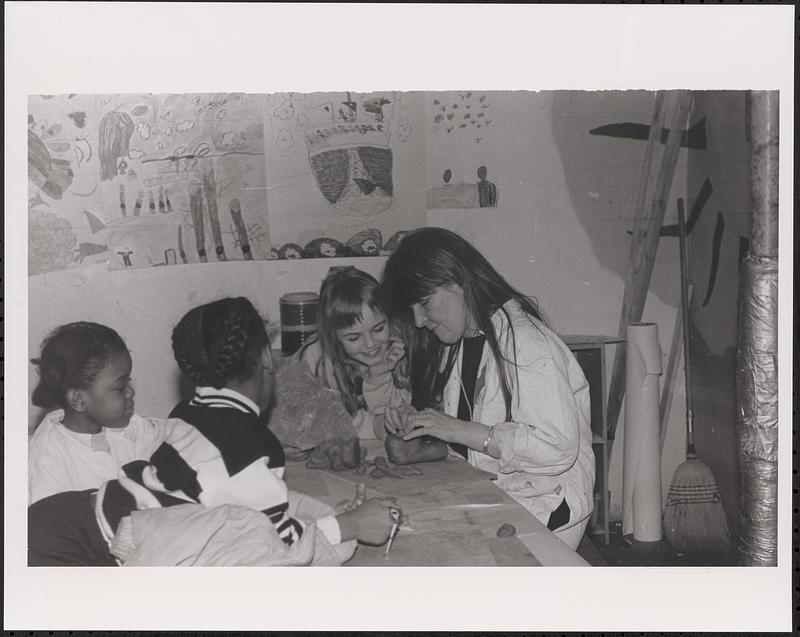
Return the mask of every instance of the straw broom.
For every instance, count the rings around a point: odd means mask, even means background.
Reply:
[[[667,500],[664,513],[664,529],[666,540],[676,551],[689,554],[727,552],[730,548],[730,536],[719,491],[711,469],[697,457],[694,443],[693,410],[688,319],[688,268],[686,250],[686,234],[683,201],[679,199],[678,203],[682,312],[686,405],[687,445],[686,459],[675,471],[667,493]]]

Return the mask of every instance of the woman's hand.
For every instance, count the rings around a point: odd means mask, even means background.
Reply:
[[[400,407],[386,407],[384,410],[384,425],[386,430],[390,433],[401,437],[406,433],[411,430],[413,421],[417,413],[415,409],[407,403],[403,403]]]
[[[411,429],[407,430],[403,438],[408,440],[425,435],[429,435],[449,443],[461,443],[460,434],[464,432],[465,422],[434,409],[428,408],[424,410],[416,413],[411,424]]]
[[[391,338],[388,344],[382,361],[370,367],[368,371],[369,375],[376,378],[382,375],[390,373],[394,370],[398,363],[406,355],[405,345],[401,339],[397,338]]]

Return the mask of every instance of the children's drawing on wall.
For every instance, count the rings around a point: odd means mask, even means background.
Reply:
[[[155,266],[214,261],[266,259],[269,255],[268,219],[266,215],[266,172],[263,147],[263,126],[259,96],[233,94],[182,94],[113,96],[100,108],[103,112],[99,133],[99,152],[101,159],[101,186],[106,202],[116,193],[119,203],[119,214],[107,224],[110,263],[113,268]]]
[[[438,130],[446,134],[468,134],[478,144],[482,142],[485,134],[492,121],[490,98],[488,94],[471,91],[460,93],[442,93],[433,99],[433,123]]]
[[[260,96],[233,94],[179,94],[36,96],[29,97],[29,209],[30,243],[29,270],[31,274],[91,263],[106,262],[113,268],[145,267],[231,259],[267,259],[270,255],[269,222],[266,210],[266,173]]]
[[[396,92],[366,93],[344,91],[335,93],[277,94],[265,96],[264,105],[268,158],[270,232],[275,258],[321,258],[333,256],[381,254],[385,249],[381,237],[425,224],[424,195],[419,187],[424,173],[422,138],[417,133],[422,112],[417,100],[404,98]],[[368,248],[359,247],[360,232],[369,232]]]
[[[372,256],[388,255],[393,251],[408,231],[397,231],[384,243],[382,233],[377,229],[372,228],[358,232],[344,243],[330,237],[319,237],[311,240],[304,246],[291,242],[284,244],[277,249],[273,248],[270,255],[269,259],[297,259],[320,258]]]
[[[449,168],[444,171],[442,178],[443,184],[437,187],[430,188],[427,193],[427,209],[458,209],[481,208],[493,208],[497,206],[498,198],[497,185],[488,179],[488,171],[486,166],[481,165],[476,170],[477,182],[473,183],[461,181],[455,184],[450,183],[452,178],[452,172]]]
[[[86,209],[98,210],[100,206],[97,190],[97,169],[96,140],[90,131],[94,113],[94,97],[70,94],[66,95],[35,95],[29,97],[28,130],[28,223],[29,235],[28,270],[30,275],[73,267],[86,261],[105,260],[107,249],[105,243],[94,236],[83,214]]]
[[[497,127],[498,102],[502,103],[497,92],[459,91],[431,92],[426,94],[426,118],[429,127],[426,142],[427,179],[426,206],[427,210],[497,208],[499,200],[497,177],[501,155],[498,148]]]

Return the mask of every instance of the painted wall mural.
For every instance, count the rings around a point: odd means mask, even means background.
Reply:
[[[408,229],[425,224],[422,152],[421,100],[412,93],[360,94],[346,92],[303,94],[155,94],[29,95],[28,135],[29,217],[29,275],[103,262],[116,269],[234,260],[311,258],[377,255],[391,249]]]

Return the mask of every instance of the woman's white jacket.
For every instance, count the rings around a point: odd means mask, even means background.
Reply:
[[[565,497],[571,512],[569,522],[560,529],[566,529],[586,519],[592,511],[595,473],[595,460],[591,443],[589,386],[577,361],[569,349],[551,330],[523,311],[516,301],[510,300],[491,318],[506,362],[512,397],[510,422],[506,417],[506,408],[497,367],[488,342],[484,345],[476,383],[472,421],[495,426],[494,439],[500,451],[500,459],[469,449],[469,463],[497,475],[495,483],[544,524]],[[462,348],[444,390],[443,399],[445,413],[456,417],[462,384],[460,376]]]

